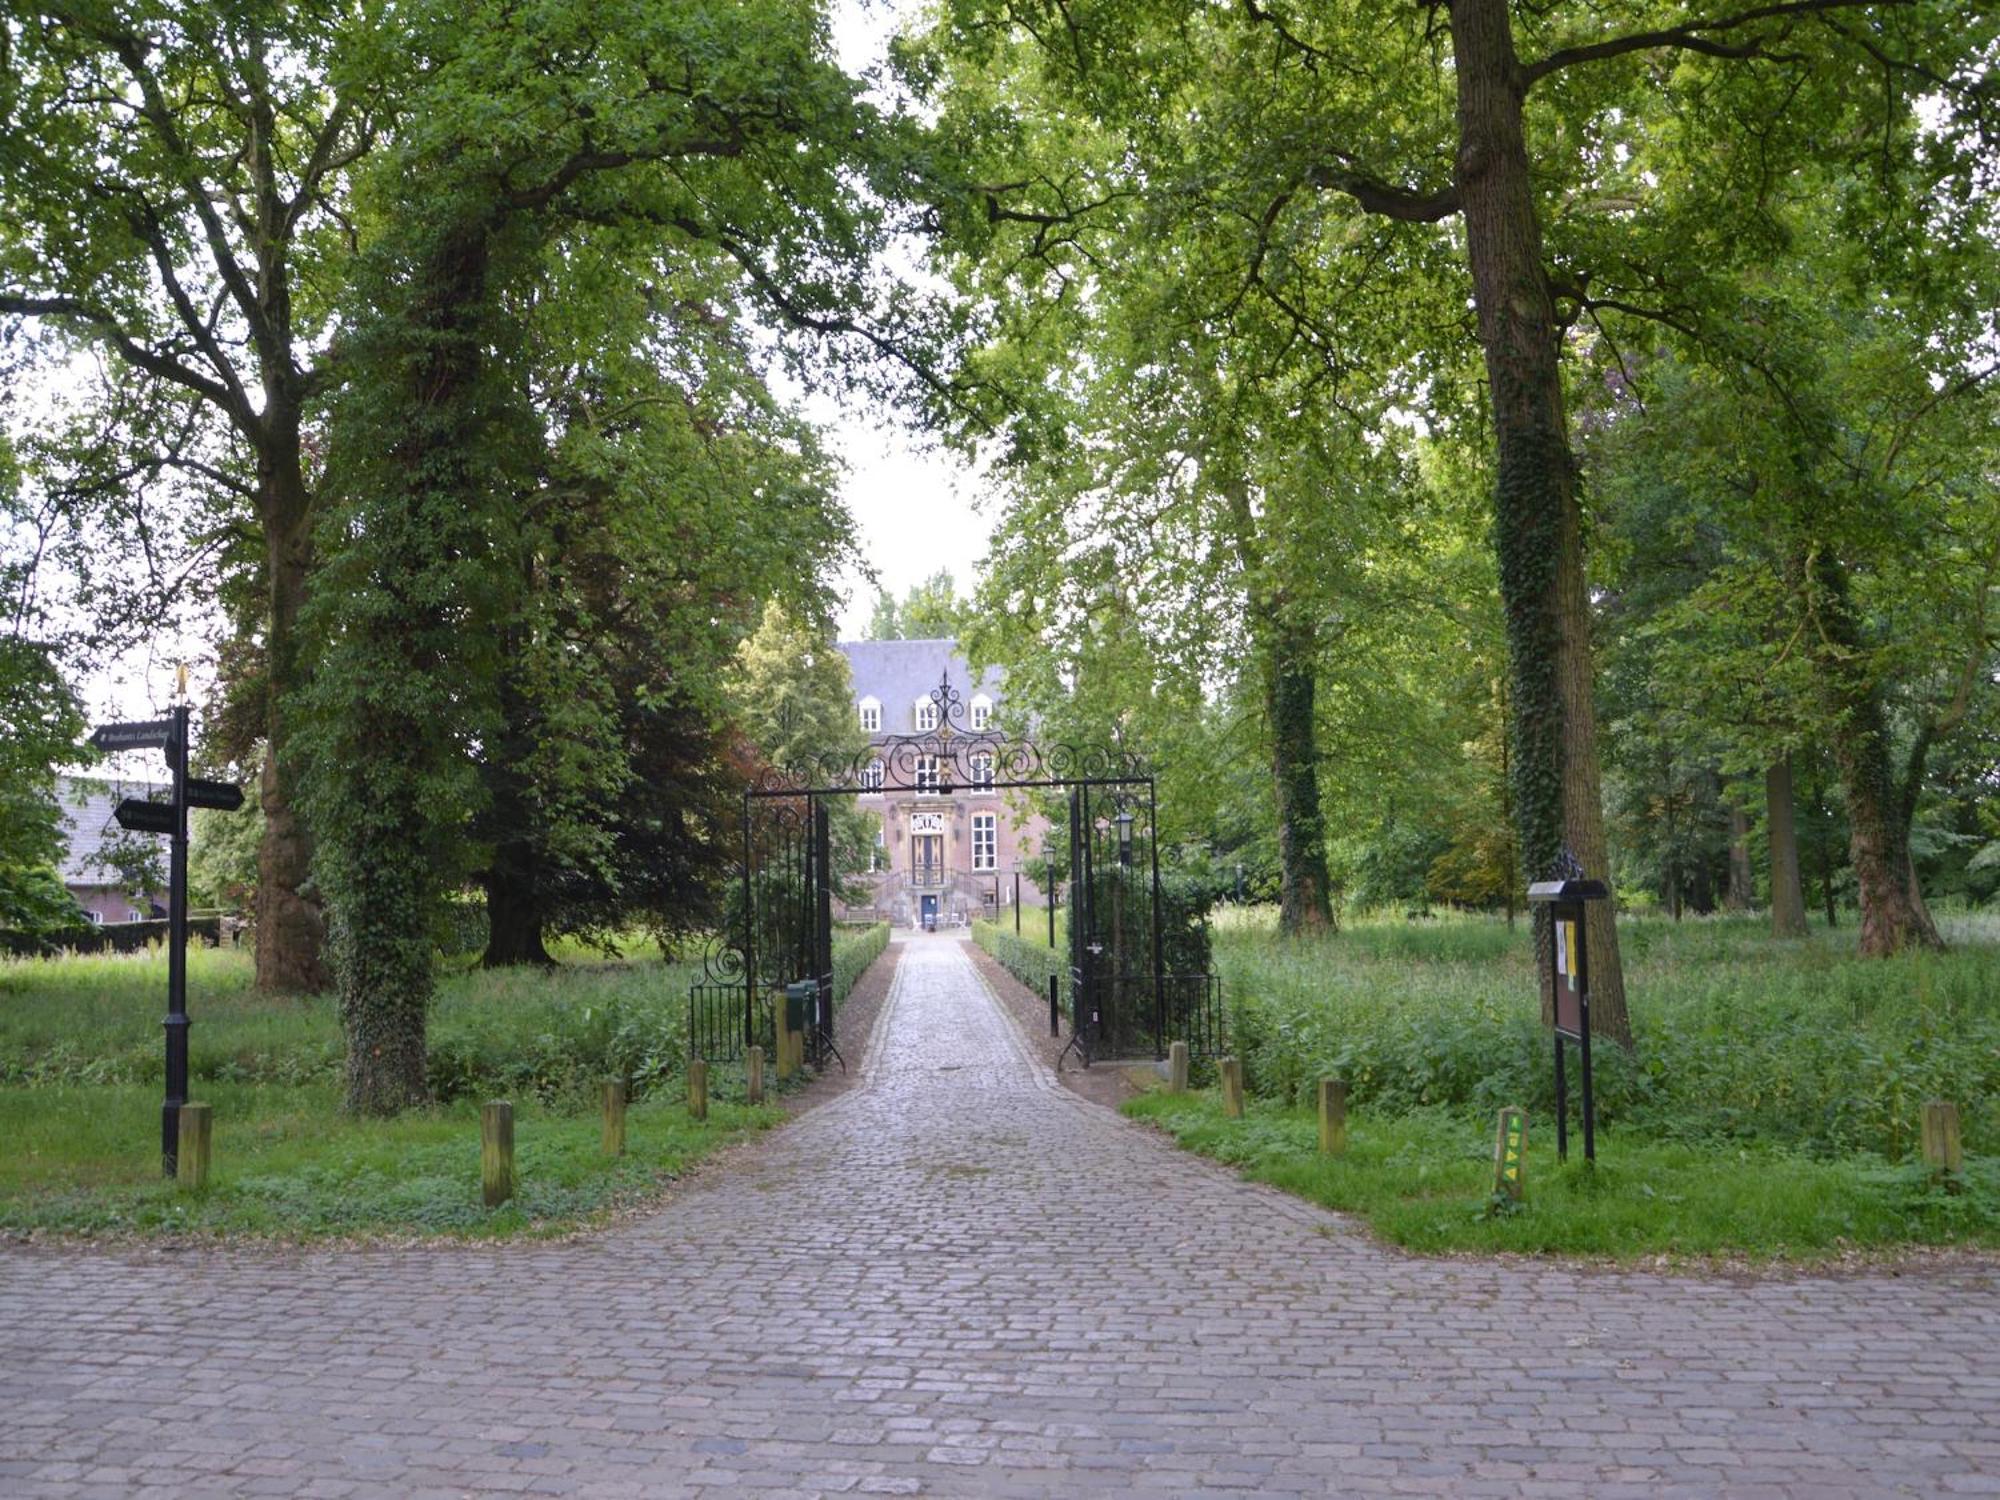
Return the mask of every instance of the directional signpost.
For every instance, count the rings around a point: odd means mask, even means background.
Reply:
[[[168,719],[101,726],[90,736],[90,743],[105,752],[163,748],[171,772],[171,798],[164,802],[126,798],[114,811],[115,820],[128,831],[168,835],[170,843],[168,1012],[166,1019],[166,1081],[162,1120],[162,1154],[164,1174],[176,1176],[181,1106],[186,1103],[188,1069],[186,987],[188,811],[191,806],[233,811],[243,805],[243,790],[234,784],[189,777],[190,710],[184,705],[174,708]]]

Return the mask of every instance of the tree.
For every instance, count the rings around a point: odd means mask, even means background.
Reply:
[[[475,821],[490,919],[486,963],[546,962],[545,931],[569,931],[609,942],[624,923],[643,920],[663,940],[713,916],[712,896],[733,843],[737,762],[721,679],[763,600],[784,599],[815,610],[846,555],[849,524],[815,434],[779,405],[756,370],[741,329],[720,312],[730,284],[713,261],[660,265],[650,234],[616,236],[599,229],[556,243],[532,292],[513,299],[533,363],[527,389],[547,445],[529,489],[508,505],[516,524],[503,554],[512,589],[496,685],[501,732],[478,752],[485,802]]]
[[[651,233],[659,266],[687,257],[727,270],[729,295],[805,335],[780,347],[803,374],[817,351],[851,344],[885,355],[915,345],[927,326],[923,308],[870,280],[869,260],[908,184],[908,132],[859,101],[860,85],[830,63],[818,12],[783,0],[729,7],[725,21],[704,6],[660,7],[637,0],[602,0],[519,15],[509,7],[417,14],[412,48],[433,62],[375,189],[384,229],[356,286],[351,368],[330,429],[324,584],[312,601],[320,670],[314,680],[309,799],[320,850],[314,866],[333,909],[333,951],[348,1049],[348,1107],[388,1113],[425,1097],[425,1018],[433,982],[428,925],[443,896],[470,875],[477,859],[462,830],[483,803],[475,748],[497,742],[508,722],[498,694],[521,590],[519,560],[504,543],[547,455],[529,387],[535,360],[510,305],[565,235]],[[892,322],[902,345],[877,330]]]
[[[43,538],[21,506],[18,472],[10,446],[0,437],[0,927],[33,934],[75,924],[79,914],[55,870],[64,845],[56,793],[54,768],[74,758],[84,725],[78,704],[59,667],[56,645],[47,634],[53,627],[35,590],[35,560]]]
[[[968,606],[959,598],[954,578],[949,570],[941,570],[911,587],[900,604],[885,590],[879,589],[866,638],[873,640],[908,639],[955,639],[960,632]]]
[[[292,698],[305,673],[296,638],[312,557],[316,495],[307,435],[338,366],[328,335],[357,235],[352,180],[392,114],[404,54],[392,46],[378,5],[258,4],[31,6],[10,23],[0,70],[0,197],[10,229],[0,237],[0,314],[46,323],[73,346],[102,350],[129,388],[158,387],[196,423],[218,422],[242,457],[240,479],[180,441],[148,457],[132,482],[179,474],[236,498],[261,538],[262,601],[255,621],[265,757],[260,789],[265,821],[257,887],[258,985],[271,990],[323,988],[322,915],[308,891],[310,845],[293,807]]]
[[[1992,689],[1996,644],[1992,599],[2000,580],[2000,511],[1990,491],[1994,366],[1979,323],[1907,286],[1843,285],[1837,256],[1801,225],[1794,255],[1758,275],[1730,329],[1672,357],[1656,353],[1604,440],[1613,495],[1662,494],[1670,514],[1638,521],[1651,534],[1703,534],[1707,552],[1654,619],[1655,679],[1736,740],[1740,769],[1782,763],[1803,742],[1825,746],[1840,776],[1866,954],[1938,942],[1917,882],[1910,840],[1931,752],[1966,727]],[[1772,802],[1790,801],[1782,774]]]
[[[1148,171],[1171,183],[1181,162],[1154,158],[1150,123],[1186,99],[1190,76],[1206,74],[1201,191],[1236,188],[1246,264],[1261,281],[1264,250],[1288,243],[1333,195],[1357,214],[1415,226],[1458,220],[1493,432],[1495,536],[1510,655],[1516,816],[1527,873],[1541,875],[1565,846],[1593,873],[1608,873],[1598,763],[1585,546],[1563,382],[1565,334],[1576,321],[1666,315],[1715,268],[1742,263],[1769,243],[1761,212],[1795,165],[1863,139],[1900,162],[1917,149],[1916,90],[1950,87],[1992,37],[1949,5],[1890,6],[1823,0],[1704,9],[1663,3],[1614,28],[1599,8],[1572,3],[1519,11],[1506,0],[1460,0],[1417,8],[1370,3],[1300,17],[1261,4],[1191,13],[1145,0],[1084,6],[957,0],[933,31],[933,46],[970,82],[958,97],[995,138],[1010,139],[982,74],[1015,66],[1001,39],[1031,36],[1049,95],[1118,135]],[[1014,259],[1036,263],[1040,246],[1070,238],[1100,205],[1089,174],[995,160],[980,201],[991,223],[1018,227]],[[1607,1035],[1630,1038],[1609,903],[1592,912],[1598,1022]],[[1636,166],[1629,146],[1663,110],[1677,114],[1670,162],[1653,153]],[[1968,180],[1978,143],[1960,134],[1940,175]],[[1912,221],[1912,200],[1883,193],[1878,204],[1900,225]]]

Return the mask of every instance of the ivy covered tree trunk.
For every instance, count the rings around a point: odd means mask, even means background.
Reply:
[[[1334,928],[1323,814],[1321,809],[1315,712],[1316,680],[1314,634],[1309,628],[1282,628],[1268,621],[1271,638],[1263,650],[1263,677],[1272,737],[1272,764],[1278,821],[1278,839],[1281,871],[1280,932],[1291,935],[1325,932]]]
[[[1807,931],[1796,824],[1793,773],[1789,754],[1773,762],[1766,772],[1766,788],[1773,936],[1779,938],[1804,938]]]
[[[1565,847],[1591,876],[1609,880],[1597,745],[1589,613],[1580,512],[1561,384],[1558,325],[1546,273],[1525,139],[1525,83],[1514,47],[1508,0],[1452,0],[1450,15],[1458,82],[1459,150],[1456,173],[1498,447],[1496,537],[1513,688],[1516,804],[1525,874],[1531,881],[1548,875]],[[1631,1037],[1611,901],[1589,908],[1593,1030],[1629,1045]]]
[[[1312,627],[1288,620],[1281,600],[1274,598],[1247,482],[1232,474],[1220,486],[1228,503],[1237,554],[1246,581],[1248,629],[1259,672],[1269,727],[1280,862],[1280,932],[1287,935],[1332,931],[1335,926],[1318,773],[1316,707],[1318,638]]]
[[[1813,579],[1821,624],[1818,675],[1833,731],[1831,748],[1847,804],[1850,832],[1850,856],[1856,878],[1860,912],[1859,951],[1865,956],[1887,956],[1912,946],[1942,948],[1941,938],[1918,892],[1908,844],[1915,797],[1899,787],[1893,772],[1886,715],[1879,695],[1862,673],[1865,648],[1849,594],[1846,576],[1838,561],[1822,552],[1814,562]]]
[[[331,913],[331,949],[346,1045],[346,1105],[357,1114],[391,1114],[427,1100],[426,1024],[434,986],[433,926],[441,895],[456,880],[465,818],[479,797],[465,745],[493,733],[489,707],[467,698],[497,632],[484,604],[491,591],[487,497],[496,490],[498,431],[508,396],[487,379],[487,352],[507,336],[485,314],[491,230],[476,218],[435,228],[409,279],[379,300],[408,309],[366,332],[358,377],[337,417],[332,456],[348,539],[315,588],[325,646],[311,686],[316,718],[310,796],[317,855]]]
[[[259,494],[269,586],[264,720],[265,756],[258,783],[264,830],[258,853],[255,962],[257,988],[267,992],[318,992],[332,982],[325,960],[325,920],[317,900],[309,894],[312,841],[295,808],[294,770],[290,749],[291,718],[301,675],[298,633],[311,559],[311,505],[302,476],[298,410],[294,407],[266,411],[270,440],[260,458]]]

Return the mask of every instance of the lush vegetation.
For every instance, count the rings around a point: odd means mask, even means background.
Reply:
[[[1241,1121],[1227,1120],[1213,1092],[1174,1096],[1155,1091],[1128,1102],[1126,1112],[1166,1128],[1185,1146],[1324,1206],[1356,1214],[1389,1242],[1426,1252],[1544,1252],[1625,1259],[1646,1256],[1816,1260],[1913,1245],[2000,1244],[2000,1171],[1992,1159],[1971,1161],[1953,1192],[1918,1167],[1865,1154],[1829,1160],[1756,1144],[1724,1149],[1619,1132],[1601,1140],[1597,1168],[1586,1169],[1573,1136],[1571,1162],[1558,1168],[1546,1119],[1530,1118],[1525,1200],[1506,1209],[1493,1202],[1493,1120],[1433,1108],[1399,1114],[1368,1108],[1351,1113],[1348,1149],[1339,1157],[1320,1156],[1312,1112],[1272,1100],[1251,1100]]]
[[[1954,949],[1868,962],[1823,928],[1774,952],[1761,923],[1749,919],[1625,920],[1637,1051],[1600,1043],[1595,1053],[1599,1166],[1586,1172],[1574,1115],[1569,1167],[1555,1165],[1551,1039],[1540,1023],[1528,932],[1494,919],[1373,917],[1321,941],[1271,942],[1272,913],[1245,912],[1220,922],[1215,946],[1250,1104],[1245,1122],[1226,1121],[1215,1096],[1146,1096],[1130,1106],[1189,1146],[1315,1201],[1360,1214],[1387,1239],[1422,1250],[1509,1249],[1601,1254],[1827,1256],[1857,1247],[2000,1240],[2000,924],[1988,915],[1945,918]],[[1527,1202],[1499,1212],[1491,1201],[1494,1113],[1523,1105],[1530,1122]],[[1916,1159],[1921,1105],[1934,1097],[1959,1104],[1968,1166],[1949,1191]],[[1325,1076],[1348,1080],[1352,1145],[1337,1161],[1317,1155],[1316,1082]]]
[[[1027,988],[1040,995],[1046,995],[1050,978],[1057,978],[1066,992],[1070,982],[1066,932],[1059,919],[1056,948],[1048,946],[1046,913],[1036,913],[1039,921],[1031,925],[1024,914],[1023,933],[1018,937],[1010,926],[976,919],[972,925],[972,935],[975,942]]]
[[[711,1120],[695,1125],[680,1104],[687,1045],[687,988],[696,966],[657,959],[497,970],[459,967],[444,976],[429,1027],[430,1107],[385,1122],[342,1118],[338,1109],[345,1046],[334,996],[270,997],[257,992],[248,953],[199,948],[190,955],[192,1093],[215,1108],[215,1178],[209,1190],[191,1198],[157,1178],[165,956],[156,948],[145,953],[0,962],[0,1126],[19,1146],[0,1170],[0,1228],[94,1232],[228,1230],[279,1235],[554,1232],[641,1197],[706,1153],[778,1118],[727,1102],[741,1095],[735,1073],[714,1079]],[[521,1195],[493,1214],[478,1203],[478,1104],[490,1097],[515,1101]],[[608,1076],[629,1078],[634,1099],[626,1158],[599,1156],[595,1086]],[[836,1004],[886,948],[889,929],[881,925],[836,935]]]
[[[680,1100],[664,1093],[628,1110],[626,1155],[614,1159],[600,1153],[600,1121],[591,1113],[516,1098],[517,1196],[495,1211],[481,1204],[479,1102],[469,1098],[384,1121],[342,1117],[337,1082],[294,1087],[204,1082],[199,1093],[214,1108],[214,1167],[209,1187],[192,1194],[160,1179],[157,1152],[160,1102],[157,1089],[130,1085],[0,1089],[0,1126],[17,1145],[0,1171],[0,1229],[85,1234],[232,1232],[279,1237],[453,1235],[482,1238],[565,1232],[619,1207],[641,1202],[707,1154],[779,1119],[779,1112],[714,1098],[707,1122],[692,1122]]]
[[[74,686],[157,632],[198,623],[216,649],[196,670],[207,768],[257,779],[260,807],[201,860],[203,888],[255,903],[259,990],[338,993],[346,1109],[392,1114],[513,1066],[462,1045],[437,976],[476,894],[489,965],[545,964],[562,938],[728,927],[736,794],[774,761],[851,746],[856,728],[827,635],[852,536],[837,469],[792,391],[837,388],[989,459],[998,526],[968,611],[944,574],[876,610],[878,636],[964,628],[972,656],[1008,667],[1008,713],[1091,754],[1143,752],[1159,770],[1175,882],[1275,896],[1285,935],[1323,935],[1357,904],[1515,912],[1526,882],[1572,866],[1616,886],[1624,910],[1769,910],[1775,939],[1800,935],[1809,887],[1871,957],[1942,946],[1926,900],[1990,901],[2000,878],[2000,365],[1990,108],[2000,20],[1948,0],[1507,4],[1193,7],[1154,0],[941,0],[913,20],[870,77],[838,57],[829,7],[811,0],[239,4],[26,6],[0,50],[0,373],[26,391],[0,431],[0,917],[40,927],[58,910],[50,771],[83,755]],[[1775,948],[1768,984],[1720,963],[1772,1006],[1752,1043],[1724,981],[1638,1015],[1610,903],[1590,916],[1598,1023],[1640,1060],[1607,1067],[1607,1108],[1651,1127],[1673,1114],[1821,1148],[1895,1147],[1902,1089],[1982,1081],[1964,967],[1892,968],[1862,986],[1863,1025],[1809,1047],[1811,964]],[[1415,1080],[1422,1018],[1379,1036],[1334,1010],[1244,1014],[1246,1045],[1293,1027],[1297,1057],[1396,1052],[1381,1073]],[[1412,1090],[1465,1101],[1526,1023],[1492,1021]],[[1858,1068],[1882,1097],[1808,1108],[1824,1083]],[[859,859],[870,831],[844,808],[839,846]],[[1930,989],[1896,1005],[1868,997],[1893,978]]]
[[[1865,1151],[1899,1159],[1914,1149],[1921,1101],[1940,1097],[1960,1104],[1969,1150],[2000,1147],[2000,921],[1981,915],[1947,923],[1960,945],[1950,953],[1913,953],[1871,964],[1826,930],[1776,949],[1754,919],[1626,918],[1622,924],[1633,976],[1635,1051],[1601,1042],[1594,1051],[1599,1117],[1609,1129],[1665,1140],[1734,1145],[1756,1140],[1828,1155]],[[1438,1106],[1477,1114],[1514,1103],[1545,1119],[1553,1101],[1551,1044],[1539,1021],[1529,936],[1492,919],[1403,920],[1401,916],[1358,923],[1335,939],[1275,946],[1257,925],[1225,925],[1216,937],[1217,964],[1225,980],[1234,1048],[1244,1058],[1248,1088],[1284,1102],[1303,1102],[1319,1076],[1345,1077],[1357,1105],[1389,1115]]]

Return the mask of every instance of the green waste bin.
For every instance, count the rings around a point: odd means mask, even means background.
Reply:
[[[786,1022],[788,1031],[801,1032],[809,1029],[814,1023],[819,989],[818,981],[809,979],[790,983],[785,988]]]

